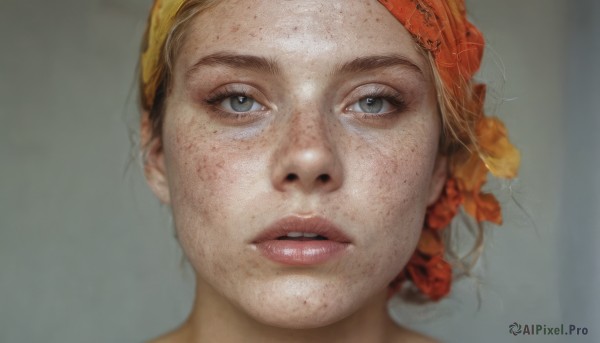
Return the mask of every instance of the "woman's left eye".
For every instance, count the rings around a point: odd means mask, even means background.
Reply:
[[[233,95],[222,100],[220,104],[221,108],[227,112],[236,113],[242,113],[263,110],[264,106],[254,99],[248,96],[242,95]]]
[[[389,101],[382,97],[371,96],[369,97],[365,97],[354,103],[350,105],[347,109],[348,111],[356,113],[373,114],[383,114],[395,111],[395,108]]]

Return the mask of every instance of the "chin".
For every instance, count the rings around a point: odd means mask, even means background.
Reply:
[[[243,291],[246,295],[241,303],[242,308],[255,320],[267,325],[289,329],[309,329],[327,326],[344,319],[359,309],[367,300],[371,294],[366,294],[340,286],[345,283],[323,282],[302,276],[297,276],[271,282],[269,285],[258,288],[253,292],[248,288]],[[252,294],[251,298],[247,294]]]

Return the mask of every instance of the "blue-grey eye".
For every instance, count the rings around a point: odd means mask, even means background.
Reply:
[[[361,111],[361,112],[366,113],[380,113],[384,106],[384,101],[382,98],[372,97],[367,97],[362,99],[358,102],[358,104]]]
[[[255,100],[249,97],[239,95],[241,96],[233,96],[229,98],[229,102],[232,110],[235,112],[247,112],[253,109],[254,106],[256,102]]]

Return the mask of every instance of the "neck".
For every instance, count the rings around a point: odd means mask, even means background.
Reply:
[[[368,301],[365,306],[341,320],[332,324],[318,328],[302,329],[289,329],[267,325],[257,321],[235,306],[202,280],[197,277],[196,300],[191,314],[186,322],[178,332],[178,341],[193,342],[299,342],[387,342],[398,335],[409,334],[399,327],[391,320],[387,311],[387,296],[385,290]]]

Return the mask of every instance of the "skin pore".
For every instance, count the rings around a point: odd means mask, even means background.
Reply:
[[[426,341],[424,337],[394,325],[386,311],[387,286],[407,263],[419,239],[426,207],[437,199],[446,178],[446,159],[437,155],[441,128],[430,65],[405,29],[378,1],[352,0],[304,1],[225,0],[191,20],[174,64],[173,83],[167,98],[162,137],[150,143],[145,168],[148,183],[160,200],[171,207],[179,241],[196,274],[196,300],[190,316],[183,326],[159,341],[178,342],[366,342]],[[292,266],[279,264],[262,256],[253,242],[269,225],[286,216],[326,218],[342,230],[352,242],[342,255],[315,266]],[[149,125],[145,125],[141,137],[149,137]]]

